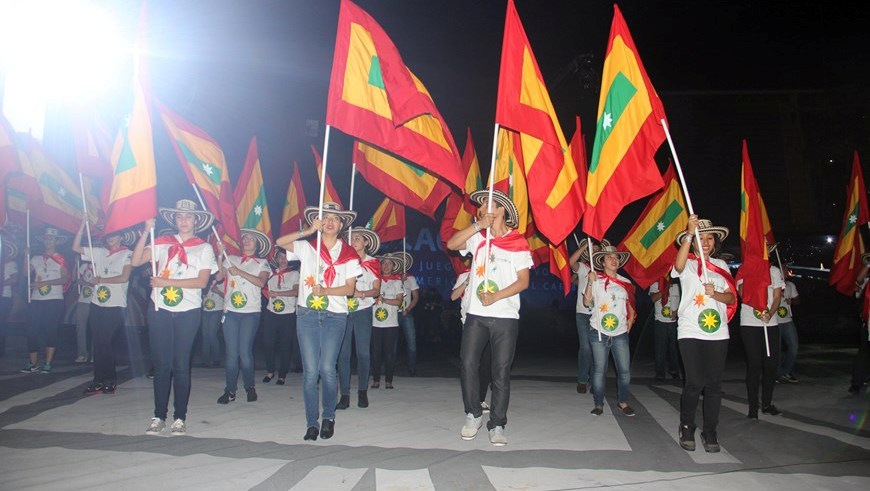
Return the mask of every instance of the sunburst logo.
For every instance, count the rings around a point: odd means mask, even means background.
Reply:
[[[305,279],[305,283],[306,287],[310,288],[314,288],[313,287],[316,283],[315,279],[313,275],[308,275]]]
[[[310,309],[317,311],[321,311],[325,310],[328,306],[329,300],[327,296],[317,296],[312,293],[307,297],[306,302],[306,306]]]
[[[719,312],[714,309],[709,308],[700,312],[698,318],[698,323],[702,330],[708,333],[715,333],[721,328],[721,317]]]
[[[389,316],[389,313],[387,309],[382,307],[378,307],[375,311],[375,316],[378,321],[381,322],[385,321]]]
[[[700,293],[695,296],[694,301],[694,305],[698,307],[703,306],[705,303],[706,299],[704,294]]]
[[[40,286],[38,289],[38,293],[42,296],[44,296],[48,295],[51,290],[51,286],[45,285],[44,286]]]
[[[761,318],[764,313],[765,312],[755,309],[753,309],[753,314],[757,319],[761,319]]]
[[[213,299],[209,298],[205,300],[204,305],[205,309],[208,310],[213,310],[215,307],[215,303]]]
[[[777,315],[778,313],[779,317],[783,318],[787,317],[788,313],[788,309],[784,306],[780,306],[777,310]]]
[[[608,313],[602,317],[601,321],[601,325],[604,330],[609,331],[615,331],[619,326],[619,320],[617,316],[611,313]]]
[[[89,286],[84,286],[82,289],[82,295],[84,298],[88,298],[92,296],[93,291],[91,287]]]
[[[236,308],[243,308],[247,302],[247,298],[245,294],[241,292],[237,291],[231,294],[231,299],[232,305]]]
[[[485,292],[490,293],[495,293],[499,291],[498,285],[492,280],[488,280],[481,282],[478,286],[476,290],[476,294],[479,300],[481,299],[481,295]]]
[[[272,305],[274,312],[279,313],[284,311],[285,309],[285,304],[283,300],[279,299],[275,299],[272,304]]]
[[[661,310],[661,315],[666,318],[670,318],[672,314],[672,310],[670,306],[664,306]]]
[[[599,311],[602,313],[607,313],[609,310],[609,304],[605,303],[599,307]]]
[[[99,303],[105,303],[109,300],[111,296],[111,291],[106,285],[102,285],[97,288],[96,297]]]
[[[359,305],[359,301],[357,298],[353,297],[347,297],[347,302],[348,312],[354,312],[358,309]]]
[[[162,295],[164,305],[171,307],[177,306],[181,302],[183,298],[183,294],[182,290],[177,287],[173,286],[166,286],[160,292],[161,297]]]
[[[475,273],[477,277],[483,277],[485,272],[485,267],[482,265],[477,265],[476,268]]]

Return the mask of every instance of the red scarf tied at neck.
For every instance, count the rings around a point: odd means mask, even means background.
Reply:
[[[379,259],[373,258],[369,259],[361,262],[362,268],[368,270],[374,275],[376,279],[382,279],[382,275],[380,263]]]
[[[320,259],[328,266],[324,272],[324,278],[325,286],[331,287],[336,275],[335,266],[341,265],[354,260],[361,260],[355,249],[339,239],[341,245],[341,249],[337,260],[333,261],[328,248],[321,238]],[[317,248],[316,241],[312,239],[309,243],[315,251]]]
[[[155,245],[170,245],[167,260],[167,266],[170,261],[177,256],[180,262],[186,266],[188,265],[187,255],[185,249],[206,243],[198,237],[194,236],[180,243],[175,235],[165,235],[155,239]]]
[[[490,248],[497,247],[500,249],[511,252],[531,251],[528,242],[525,237],[518,233],[515,229],[511,229],[508,233],[500,237],[491,238],[489,242],[491,244]],[[483,240],[478,246],[474,254],[476,258],[478,251],[485,247],[486,240]],[[486,230],[481,230],[481,234],[486,237]]]
[[[622,280],[617,277],[612,277],[600,271],[596,271],[597,278],[604,281],[604,288],[606,292],[610,282],[612,282],[622,287],[627,293],[627,303],[636,313],[635,302],[635,288],[631,282]]]
[[[735,280],[729,271],[716,265],[708,259],[705,262],[707,270],[721,276],[726,282],[730,291],[735,299],[734,303],[730,305],[726,305],[726,310],[728,322],[730,322],[736,313],[738,302],[736,302],[737,297],[737,290]],[[693,254],[689,253],[688,259],[693,260],[697,263],[697,269],[699,280],[700,278],[703,284],[703,274],[702,270],[701,259]]]

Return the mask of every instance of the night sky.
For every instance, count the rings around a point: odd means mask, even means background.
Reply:
[[[737,231],[741,139],[748,139],[750,154],[775,230],[794,235],[838,233],[842,212],[842,199],[854,149],[870,160],[867,77],[869,8],[839,8],[824,2],[746,1],[675,2],[632,0],[619,3],[651,79],[662,99],[697,212]],[[323,147],[323,126],[339,4],[338,0],[240,1],[149,1],[150,84],[156,97],[213,136],[223,146],[234,183],[241,170],[251,136],[257,135],[274,227],[278,227],[293,160],[298,160],[309,204],[316,201],[317,185],[309,144]],[[488,172],[506,1],[358,0],[357,4],[372,15],[394,41],[405,61],[428,88],[462,151],[467,127],[471,128],[484,175]],[[574,114],[582,118],[590,153],[604,53],[613,13],[612,2],[583,0],[516,0],[516,5],[568,139],[574,131]],[[160,122],[154,121],[160,200],[163,205],[192,194],[185,180]],[[333,130],[329,153],[329,172],[346,203],[349,185],[351,138]],[[140,2],[124,0],[109,6],[132,38]],[[126,84],[119,83],[117,94],[108,94],[99,108],[112,125],[129,108],[118,102]],[[362,221],[368,218],[382,197],[368,186],[360,183],[356,200]],[[642,209],[644,200],[625,210],[607,236],[619,241]],[[305,134],[306,120],[320,123],[316,138]],[[663,170],[669,156],[666,143],[657,156]],[[411,227],[428,219],[411,211]]]

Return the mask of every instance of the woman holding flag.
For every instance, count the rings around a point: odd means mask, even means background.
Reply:
[[[29,358],[21,373],[33,373],[37,372],[50,373],[58,337],[58,328],[64,312],[64,294],[70,282],[70,273],[64,257],[56,251],[57,246],[67,240],[66,236],[60,235],[56,228],[47,227],[42,235],[37,238],[43,243],[43,253],[30,257],[30,271],[36,279],[30,283],[31,292],[30,297],[31,301],[28,310],[27,342]],[[40,368],[38,361],[39,343],[44,338],[45,352],[45,362]]]
[[[727,265],[723,260],[711,257],[717,253],[729,232],[728,228],[715,226],[708,220],[700,220],[694,214],[689,217],[686,230],[677,234],[676,243],[680,247],[670,276],[679,279],[682,293],[678,310],[677,333],[679,348],[685,371],[685,382],[682,395],[678,440],[681,447],[689,451],[695,451],[695,415],[701,393],[704,394],[702,441],[705,451],[717,453],[720,449],[717,437],[717,429],[721,404],[721,378],[725,365],[729,341],[728,323],[736,311],[737,301],[735,284]],[[701,246],[701,259],[692,253],[699,238]]]

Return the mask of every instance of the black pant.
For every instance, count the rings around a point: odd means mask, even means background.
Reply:
[[[94,381],[98,383],[115,384],[116,380],[116,363],[113,343],[115,334],[118,328],[124,325],[123,307],[102,307],[93,303],[90,308],[88,324],[92,334],[94,365]]]
[[[298,351],[298,341],[296,335],[296,315],[293,313],[281,315],[267,310],[263,312],[263,346],[267,373],[274,373],[276,356],[279,362],[278,369],[278,378],[285,378],[289,370],[292,355],[294,348]]]
[[[746,381],[747,395],[750,410],[757,410],[759,406],[758,394],[759,390],[759,379],[761,379],[761,408],[771,406],[775,380],[778,370],[780,351],[780,334],[778,325],[767,327],[768,344],[770,348],[770,356],[767,356],[764,338],[764,327],[756,326],[742,326],[740,331],[746,357],[747,367]]]
[[[481,402],[485,402],[488,390],[489,390],[492,380],[492,353],[491,344],[487,343],[481,356],[479,372],[479,377],[480,381],[479,385],[480,389],[480,398]]]
[[[680,352],[685,370],[685,382],[681,399],[680,423],[694,428],[696,411],[701,393],[704,393],[703,414],[703,432],[715,432],[718,425],[721,405],[721,379],[725,366],[729,341],[728,339],[711,341],[687,338],[678,340]]]
[[[460,351],[461,371],[461,387],[465,412],[478,417],[482,415],[480,391],[480,368],[481,358],[487,344],[491,344],[492,358],[491,367],[492,381],[491,385],[492,389],[490,418],[487,424],[488,429],[506,425],[510,394],[510,371],[515,352],[519,324],[518,319],[485,317],[468,314],[463,331]]]
[[[28,352],[35,353],[42,347],[53,348],[57,346],[58,330],[64,311],[64,300],[60,299],[55,299],[51,300],[32,300],[28,310],[29,320],[27,330],[27,338]]]
[[[858,329],[859,339],[858,351],[852,365],[852,374],[851,385],[859,387],[865,383],[870,367],[870,340],[868,340],[868,333],[866,321],[860,320]]]
[[[6,320],[11,312],[13,299],[10,297],[0,297],[0,355],[4,354],[5,352],[7,329]]]
[[[384,367],[385,381],[392,384],[395,364],[395,344],[398,338],[399,326],[395,327],[373,327],[371,339],[371,357],[372,363],[371,368],[372,378],[374,382],[380,382],[381,365],[383,361]]]

